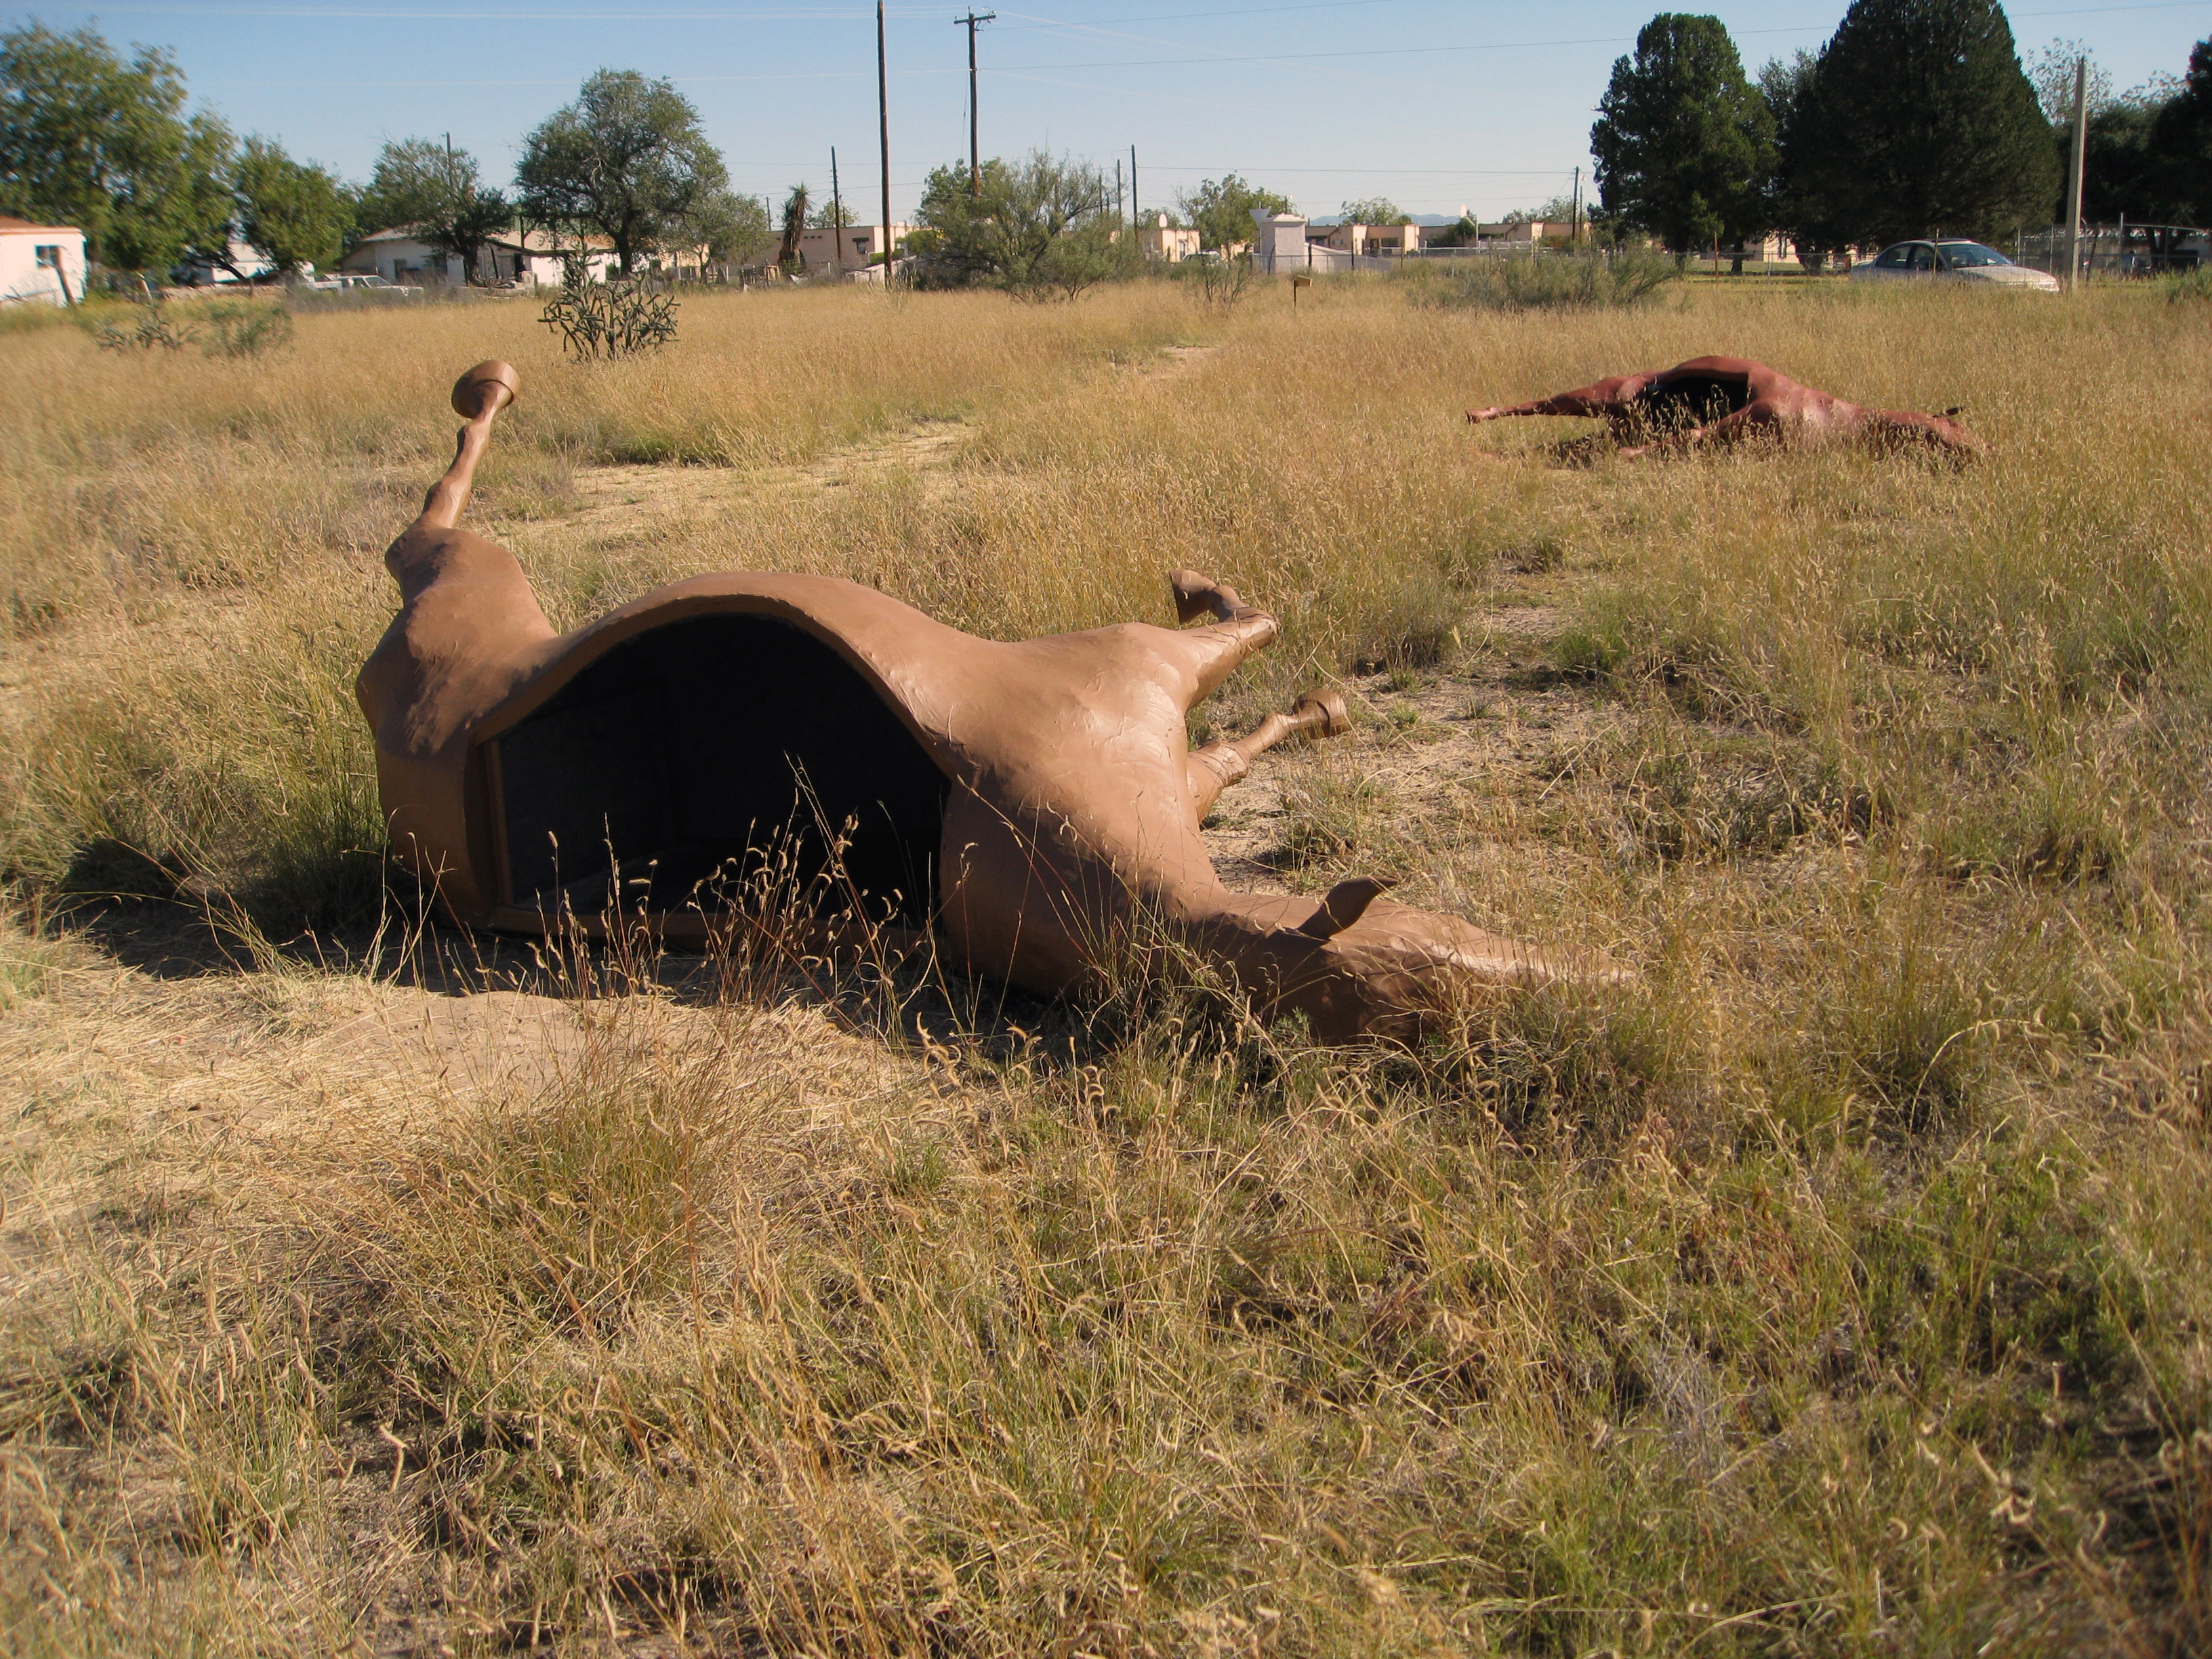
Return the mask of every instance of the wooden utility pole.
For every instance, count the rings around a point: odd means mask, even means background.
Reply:
[[[1121,163],[1117,156],[1115,166],[1115,204],[1118,222],[1123,212],[1126,205]],[[1133,233],[1134,229],[1133,218],[1130,222]]]
[[[1571,246],[1578,246],[1581,198],[1580,179],[1580,169],[1578,166],[1574,169],[1574,180],[1571,210]]]
[[[1130,166],[1130,203],[1133,228],[1138,225],[1139,211],[1137,178],[1137,148],[1133,144],[1131,148]]]
[[[882,181],[882,227],[884,240],[884,283],[887,290],[891,281],[894,244],[891,220],[890,193],[891,190],[884,6],[883,0],[877,0],[876,12],[878,52],[878,76]]]
[[[979,24],[995,20],[995,12],[978,15],[971,11],[963,17],[955,19],[956,25],[964,25],[968,31],[970,117],[971,158],[971,198],[980,197],[979,120],[977,101],[976,29]]]
[[[830,151],[833,185],[832,235],[832,268],[842,276],[842,257],[843,222],[836,148],[832,145]]]
[[[2067,188],[2065,247],[2067,265],[2066,285],[2069,290],[2078,283],[2080,274],[2078,261],[2086,149],[2086,57],[2078,58],[2073,111],[2073,131]]]

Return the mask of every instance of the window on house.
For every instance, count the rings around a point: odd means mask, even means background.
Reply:
[[[61,263],[61,247],[58,245],[46,245],[34,246],[34,255],[36,265],[40,268],[58,270]]]

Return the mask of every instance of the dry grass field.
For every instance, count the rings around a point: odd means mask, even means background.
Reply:
[[[0,1625],[11,1653],[1348,1654],[2203,1653],[2212,1633],[2212,309],[2138,289],[2039,297],[1709,283],[1632,312],[1500,315],[1424,305],[1401,283],[1358,281],[1210,312],[1170,283],[1031,308],[991,296],[817,292],[687,298],[677,346],[639,365],[563,366],[526,303],[304,315],[291,350],[255,362],[105,353],[64,325],[0,335]],[[1163,572],[1196,565],[1282,616],[1285,639],[1200,713],[1228,730],[1320,678],[1352,694],[1352,737],[1265,760],[1211,830],[1234,881],[1309,890],[1358,872],[1505,933],[1605,950],[1636,971],[1626,986],[1520,999],[1412,1052],[1311,1049],[1159,983],[1054,1009],[911,965],[873,983],[808,987],[763,964],[529,952],[432,928],[386,877],[354,672],[396,603],[380,556],[450,452],[453,375],[490,355],[522,369],[470,522],[514,546],[563,626],[681,574],[745,566],[845,574],[996,637],[1170,616]],[[1965,411],[1996,453],[1969,470],[1842,453],[1566,464],[1566,422],[1467,428],[1458,412],[1708,351],[1744,354],[1863,402]]]

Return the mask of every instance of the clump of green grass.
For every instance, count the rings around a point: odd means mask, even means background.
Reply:
[[[2212,267],[2201,264],[2184,272],[2169,274],[2160,278],[2159,287],[2169,303],[2185,304],[2212,300]]]
[[[20,906],[13,895],[0,890],[0,1014],[21,1004],[51,994],[58,981],[66,950],[51,932],[37,900]]]
[[[1415,296],[1425,303],[1462,309],[1510,313],[1533,310],[1580,312],[1638,307],[1648,301],[1680,274],[1673,262],[1661,255],[1623,248],[1574,253],[1534,250],[1451,262],[1448,270],[1421,272]]]
[[[1802,836],[1817,834],[1839,838],[1863,836],[1876,820],[1877,799],[1865,786],[1847,781],[1838,757],[1820,756],[1802,744],[1771,738],[1638,744],[1617,785],[1624,824],[1632,842],[1658,860],[1724,859],[1780,853]]]
[[[1334,868],[1354,858],[1369,859],[1389,852],[1385,791],[1376,779],[1322,757],[1299,766],[1283,787],[1285,812],[1279,842],[1273,856],[1283,867],[1296,870]]]

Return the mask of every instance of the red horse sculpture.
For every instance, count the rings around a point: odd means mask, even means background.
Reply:
[[[1524,416],[1592,416],[1605,419],[1628,458],[1706,445],[1729,445],[1757,435],[1805,446],[1849,441],[1883,448],[1926,447],[1961,459],[1988,452],[1988,444],[1954,420],[1956,408],[1940,415],[1868,408],[1794,381],[1768,366],[1747,360],[1706,356],[1669,368],[1607,379],[1588,386],[1520,404],[1468,411],[1470,423]]]

